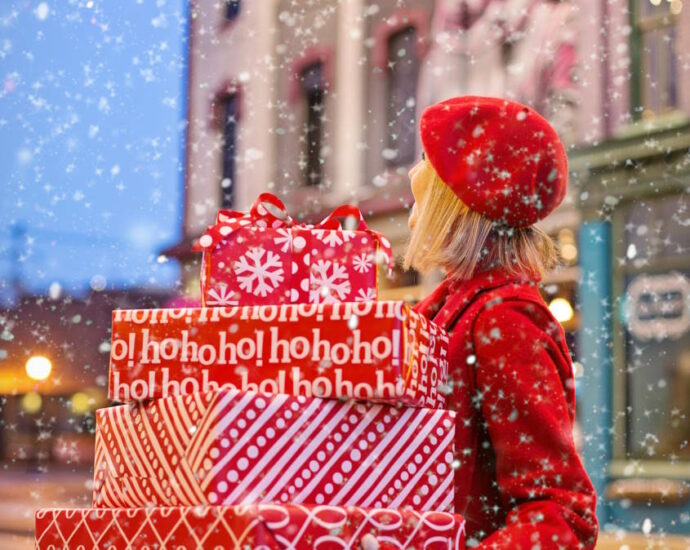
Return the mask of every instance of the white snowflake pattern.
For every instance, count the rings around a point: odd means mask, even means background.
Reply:
[[[367,273],[372,266],[372,260],[366,253],[362,253],[359,257],[353,257],[353,265],[355,270],[360,273]]]
[[[333,247],[340,245],[351,240],[354,236],[354,232],[343,230],[334,230],[314,229],[313,232],[314,236],[328,246]]]
[[[277,245],[281,246],[281,251],[285,253],[291,250],[293,242],[293,234],[291,230],[287,229],[277,229],[278,237],[274,237],[274,241]]]
[[[372,288],[368,288],[364,289],[360,288],[358,291],[358,295],[354,297],[356,302],[363,302],[372,301],[376,300],[377,294],[376,289]]]
[[[222,306],[231,306],[238,305],[238,297],[234,291],[229,290],[226,283],[220,283],[217,287],[210,290],[208,294],[209,298],[206,302],[207,305]]]
[[[284,272],[280,258],[277,254],[259,247],[250,249],[235,262],[233,268],[241,289],[258,296],[264,297],[275,290],[284,279]]]
[[[343,265],[326,260],[318,260],[317,263],[312,265],[310,299],[311,303],[332,303],[345,301],[351,290],[351,286],[346,269]]]

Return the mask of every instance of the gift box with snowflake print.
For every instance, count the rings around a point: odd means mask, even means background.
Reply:
[[[227,387],[250,390],[327,398],[352,398],[440,409],[445,403],[448,367],[447,358],[448,336],[445,331],[412,310],[404,302],[378,301],[325,304],[303,304],[133,310],[113,311],[110,363],[109,398],[119,402],[138,401],[170,395],[181,395]]]
[[[204,251],[201,274],[202,304],[208,306],[248,305],[372,301],[376,299],[379,265],[384,263],[391,265],[391,248],[386,238],[367,227],[358,209],[349,205],[341,206],[319,224],[313,225],[299,224],[289,217],[282,202],[273,195],[261,194],[249,213],[219,211],[215,225],[211,226],[199,239],[198,246]],[[355,229],[344,229],[339,220],[350,218]]]

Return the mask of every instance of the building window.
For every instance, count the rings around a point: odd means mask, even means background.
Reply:
[[[305,103],[306,115],[303,140],[305,144],[300,161],[303,171],[304,183],[309,186],[317,186],[322,182],[323,174],[323,162],[321,155],[323,136],[323,124],[326,88],[324,73],[324,66],[322,62],[310,64],[300,72],[300,83],[302,95]]]
[[[623,293],[618,318],[624,329],[617,345],[618,371],[625,379],[626,458],[644,460],[690,460],[690,425],[687,421],[690,411],[690,259],[690,232],[687,228],[690,200],[683,196],[670,195],[659,199],[634,201],[622,215],[623,246],[620,252],[624,259],[616,270],[616,283]]]
[[[225,18],[227,21],[231,21],[238,17],[240,12],[241,0],[225,0]]]
[[[633,10],[635,22],[632,47],[635,77],[633,81],[633,104],[637,115],[648,116],[671,110],[678,105],[677,42],[677,24],[682,5],[681,0],[633,0]]]
[[[419,60],[417,56],[417,32],[415,26],[408,26],[394,33],[387,39],[387,92],[386,96],[388,103],[386,107],[387,115],[387,125],[386,129],[387,141],[383,155],[389,167],[399,166],[412,163],[415,159],[416,117],[416,106],[415,102],[417,83],[419,71]]]
[[[234,208],[234,195],[236,164],[236,145],[238,113],[238,98],[236,94],[228,94],[222,100],[222,129],[223,133],[222,154],[221,204],[221,208]]]

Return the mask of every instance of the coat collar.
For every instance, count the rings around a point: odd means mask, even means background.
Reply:
[[[535,282],[540,280],[536,277],[509,274],[502,269],[498,268],[481,272],[468,280],[454,281],[448,278],[441,282],[433,292],[416,306],[415,310],[433,321],[445,329],[457,319],[458,313],[469,305],[477,294],[512,282],[516,283]]]

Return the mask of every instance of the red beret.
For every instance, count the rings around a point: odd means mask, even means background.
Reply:
[[[514,227],[528,226],[545,217],[561,202],[565,194],[567,182],[567,157],[564,147],[555,131],[547,121],[531,108],[509,100],[472,96],[464,96],[434,104],[424,110],[420,123],[421,140],[427,158],[439,176],[468,207],[492,220]]]

